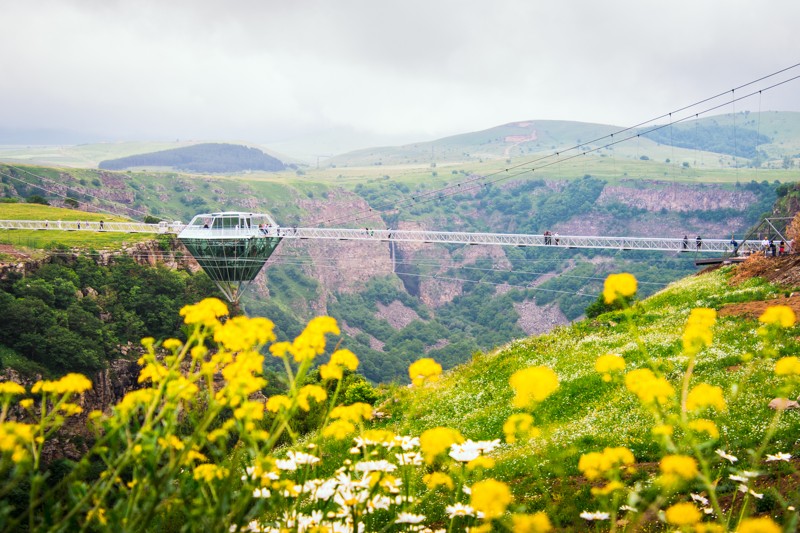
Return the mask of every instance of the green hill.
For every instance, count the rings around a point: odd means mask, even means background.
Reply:
[[[98,168],[112,170],[122,170],[134,167],[161,167],[172,168],[184,171],[207,173],[226,173],[257,170],[266,171],[278,171],[283,170],[287,167],[279,160],[255,148],[238,145],[218,143],[203,143],[189,146],[101,161]]]

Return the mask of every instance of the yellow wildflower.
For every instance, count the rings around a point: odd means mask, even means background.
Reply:
[[[661,481],[664,485],[671,486],[677,485],[682,481],[688,481],[694,479],[698,474],[698,468],[696,460],[690,456],[680,455],[667,455],[661,459],[659,466],[662,473]]]
[[[346,368],[352,371],[357,369],[359,361],[356,355],[349,350],[343,349],[334,352],[331,357],[329,363],[320,366],[320,375],[323,380],[332,379],[342,379],[343,375],[343,369]]]
[[[537,366],[523,369],[516,372],[509,378],[509,384],[515,392],[515,396],[512,403],[514,407],[521,408],[527,407],[536,402],[541,402],[552,394],[559,387],[558,378],[553,370],[544,366]]]
[[[159,391],[147,388],[128,392],[123,398],[114,408],[118,413],[124,417],[128,416],[136,409],[141,406],[148,405],[157,397]]]
[[[277,342],[270,345],[269,349],[272,355],[276,357],[282,358],[287,356],[291,352],[292,348],[292,344],[287,342]]]
[[[474,459],[468,462],[466,466],[467,470],[474,470],[479,468],[484,469],[492,469],[495,465],[495,460],[489,457],[481,455]]]
[[[325,389],[317,385],[307,385],[298,390],[297,401],[300,408],[306,411],[310,410],[309,398],[312,398],[315,402],[319,403],[323,401],[327,398],[327,393]]]
[[[438,381],[442,371],[441,365],[431,358],[423,358],[416,361],[409,366],[409,376],[414,386],[420,386],[425,383]]]
[[[191,401],[195,399],[199,390],[198,386],[185,377],[183,376],[177,376],[176,378],[172,379],[167,383],[166,392],[166,397],[173,400],[182,401]]]
[[[611,304],[619,297],[626,297],[633,296],[637,290],[637,280],[631,273],[620,273],[618,274],[610,274],[605,280],[604,285],[603,296],[606,304]]]
[[[83,411],[82,407],[76,404],[70,403],[64,403],[59,406],[59,410],[66,416],[73,416],[82,413]]]
[[[702,516],[699,510],[692,503],[682,502],[671,506],[666,510],[665,515],[667,522],[670,524],[680,527],[693,525],[700,521]]]
[[[506,438],[506,442],[510,444],[516,442],[517,438],[525,439],[534,438],[539,436],[542,432],[537,428],[533,427],[533,417],[525,413],[517,413],[509,416],[503,426],[503,431]]]
[[[184,444],[182,440],[174,435],[170,435],[167,437],[159,437],[157,440],[158,444],[163,448],[172,449],[179,451],[184,449]]]
[[[371,429],[363,432],[362,437],[367,444],[388,444],[393,442],[396,436],[393,432],[385,429]]]
[[[324,437],[331,437],[337,440],[343,440],[349,435],[356,431],[356,427],[352,422],[345,420],[334,420],[321,431]]]
[[[163,341],[162,346],[165,349],[170,351],[179,349],[184,344],[178,339],[170,338]]]
[[[602,374],[603,380],[607,382],[611,381],[611,373],[624,371],[625,367],[625,361],[621,356],[614,354],[607,354],[598,357],[595,363],[595,369],[598,373]]]
[[[222,345],[228,350],[235,352],[246,350],[263,345],[267,342],[275,340],[275,336],[273,332],[274,325],[270,320],[260,317],[251,318],[244,316],[239,316],[227,320],[222,326],[217,328],[214,333],[214,340]]]
[[[700,351],[703,347],[711,345],[713,338],[711,329],[716,320],[716,310],[707,308],[697,308],[691,310],[683,336],[683,342],[684,350],[690,354],[695,354]]]
[[[708,522],[706,523],[699,523],[695,524],[694,529],[694,533],[725,533],[725,528],[718,524]]]
[[[428,488],[428,489],[433,490],[440,486],[445,487],[453,491],[454,485],[452,478],[447,474],[440,472],[434,472],[423,476],[423,481]]]
[[[32,424],[27,424],[10,421],[0,423],[0,451],[3,455],[10,454],[14,462],[20,462],[29,458],[28,448],[33,445],[35,437],[35,428]]]
[[[103,526],[107,525],[108,520],[106,516],[106,510],[101,507],[97,508],[92,508],[87,514],[86,518],[86,522],[89,523],[96,520],[99,524]]]
[[[522,514],[516,514],[512,515],[513,533],[547,533],[551,531],[553,527],[546,513],[540,511],[533,514],[526,515]]]
[[[208,463],[202,464],[194,468],[193,473],[194,480],[210,483],[217,479],[223,479],[228,476],[229,472],[227,468]]]
[[[471,506],[479,512],[483,512],[487,519],[491,519],[499,517],[504,513],[507,507],[513,500],[511,492],[507,484],[493,479],[487,479],[475,483],[471,488]]]
[[[68,394],[79,394],[91,389],[92,385],[91,381],[83,375],[74,373],[70,373],[55,381],[39,381],[32,386],[31,393],[38,394],[39,392],[52,393],[57,395]]]
[[[33,399],[29,398],[27,398],[20,401],[19,404],[22,408],[26,409],[30,409],[33,405],[34,403]]]
[[[627,389],[636,394],[641,402],[646,405],[657,403],[662,405],[667,404],[674,395],[674,389],[667,379],[656,377],[651,370],[645,368],[633,370],[625,375],[625,382]]]
[[[763,314],[759,317],[759,321],[766,324],[775,324],[785,328],[793,326],[796,321],[796,317],[792,308],[784,305],[770,306],[765,310]]]
[[[774,370],[775,374],[779,376],[783,376],[800,375],[800,359],[796,356],[788,356],[780,359],[775,363]]]
[[[443,453],[449,449],[452,444],[458,444],[463,443],[464,439],[460,432],[454,429],[445,427],[437,427],[423,432],[420,437],[420,449],[425,457],[426,462],[432,463],[435,457]]]
[[[653,427],[652,431],[653,435],[660,436],[670,436],[673,434],[674,430],[673,426],[668,424],[660,424]]]
[[[0,382],[0,395],[10,396],[19,395],[25,394],[25,388],[15,382],[7,381],[5,382]]]
[[[371,405],[361,402],[357,402],[351,405],[343,406],[341,405],[334,408],[330,413],[330,417],[334,419],[340,419],[349,421],[355,423],[359,423],[364,420],[368,420],[372,418],[373,410]]]
[[[239,407],[235,409],[233,413],[235,418],[240,420],[244,419],[249,420],[263,420],[264,414],[265,404],[257,401],[246,401]]]
[[[309,360],[323,353],[325,349],[325,335],[329,333],[340,335],[340,330],[334,318],[326,316],[320,316],[312,319],[301,334],[295,339],[291,346],[291,352],[296,362],[300,363],[304,361]]]
[[[580,457],[578,467],[587,479],[592,480],[598,479],[608,473],[622,466],[631,466],[635,461],[633,454],[629,449],[622,447],[607,447],[601,452],[591,452],[584,454]]]
[[[198,324],[208,326],[215,326],[219,324],[218,318],[228,315],[228,310],[226,305],[220,300],[216,298],[207,298],[196,304],[184,306],[179,313],[183,317],[186,324]]]
[[[719,411],[726,411],[726,403],[723,394],[722,387],[714,386],[704,383],[700,383],[689,391],[686,401],[686,408],[690,411],[696,411],[708,407],[712,407]]]
[[[592,495],[603,496],[607,496],[615,491],[623,489],[624,485],[618,481],[611,481],[606,485],[602,487],[594,487],[590,490]]]
[[[290,409],[292,404],[291,399],[284,395],[274,395],[267,400],[266,405],[266,409],[271,412],[276,413],[283,409],[287,410]]]
[[[706,419],[699,419],[688,422],[688,428],[696,432],[703,432],[709,435],[710,439],[715,439],[719,438],[719,431],[716,425],[713,421]]]
[[[738,528],[737,533],[781,533],[783,530],[778,524],[768,517],[762,517],[760,518],[747,518],[741,521]]]

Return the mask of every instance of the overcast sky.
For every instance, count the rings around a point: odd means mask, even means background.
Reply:
[[[486,0],[323,1],[281,0],[0,0],[0,126],[7,128],[50,128],[89,132],[116,140],[175,139],[242,140],[267,144],[348,133],[381,141],[421,141],[525,119],[561,119],[629,126],[800,62],[800,0],[603,0]],[[800,80],[762,94],[761,109],[800,111]],[[758,98],[737,104],[737,110],[759,110]],[[800,75],[798,67],[783,77]]]

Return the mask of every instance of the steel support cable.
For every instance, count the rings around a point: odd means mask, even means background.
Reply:
[[[397,211],[407,207],[411,207],[434,200],[440,200],[447,197],[478,189],[482,187],[540,170],[601,150],[662,129],[691,119],[695,119],[701,115],[728,105],[729,101],[696,113],[673,121],[669,123],[654,127],[646,131],[617,140],[595,148],[589,149],[581,153],[568,156],[562,159],[543,164],[534,168],[526,168],[519,172],[507,175],[503,175],[494,179],[486,179],[490,176],[495,176],[503,172],[498,172],[459,183],[458,188],[463,184],[469,184],[483,180],[477,185],[471,185],[458,189],[449,186],[438,190],[412,196],[412,200],[406,200],[394,205],[393,211]],[[768,90],[800,78],[798,75],[762,90]],[[762,91],[761,90],[736,98],[736,100],[746,99]],[[358,222],[370,217],[363,217],[346,220],[350,222]],[[438,196],[431,198],[417,199],[423,196],[429,196],[436,193]],[[552,155],[540,158],[539,160],[544,160],[552,157]],[[530,161],[516,167],[532,163]],[[612,138],[616,134],[610,134]]]
[[[481,180],[493,183],[520,176],[526,173],[534,171],[538,168],[526,169],[522,172],[492,180],[492,176],[507,174],[509,170],[516,169],[560,156],[564,153],[584,147],[589,144],[629,131],[650,123],[697,106],[758,82],[797,67],[799,63],[733,89],[699,101],[671,112],[630,127],[624,128],[610,134],[537,158],[523,162],[489,174],[477,176],[467,180],[435,190],[423,192],[411,195],[412,199],[397,203],[388,203],[371,208],[346,216],[327,220],[326,223],[343,222],[357,222],[371,217],[365,216],[358,218],[352,217],[362,214],[378,214],[391,207],[395,210],[467,191],[474,190],[474,186],[461,189],[462,185],[468,185]],[[584,150],[580,153],[537,167],[540,169],[564,162],[586,154],[610,147],[633,138],[660,130],[710,112],[732,103],[728,100],[725,103],[711,107],[678,120],[671,120],[667,123],[604,145],[596,148]],[[800,78],[796,76],[738,98],[733,101],[748,98],[763,91],[770,90]],[[440,194],[447,191],[453,191],[448,194]]]

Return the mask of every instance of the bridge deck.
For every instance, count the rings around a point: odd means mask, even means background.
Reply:
[[[623,250],[682,251],[701,253],[730,253],[733,248],[728,239],[702,239],[699,247],[694,237],[685,241],[681,238],[581,236],[562,235],[557,237],[540,235],[493,233],[454,232],[413,230],[280,227],[273,226],[265,231],[254,228],[235,228],[220,230],[195,227],[173,223],[149,224],[134,222],[103,222],[83,221],[0,220],[0,229],[122,232],[132,233],[181,234],[181,238],[225,239],[269,236],[288,239],[354,240],[359,241],[433,243],[515,246],[526,247],[534,246],[545,247],[604,249]],[[740,248],[740,254],[760,250],[760,242],[747,241]]]

